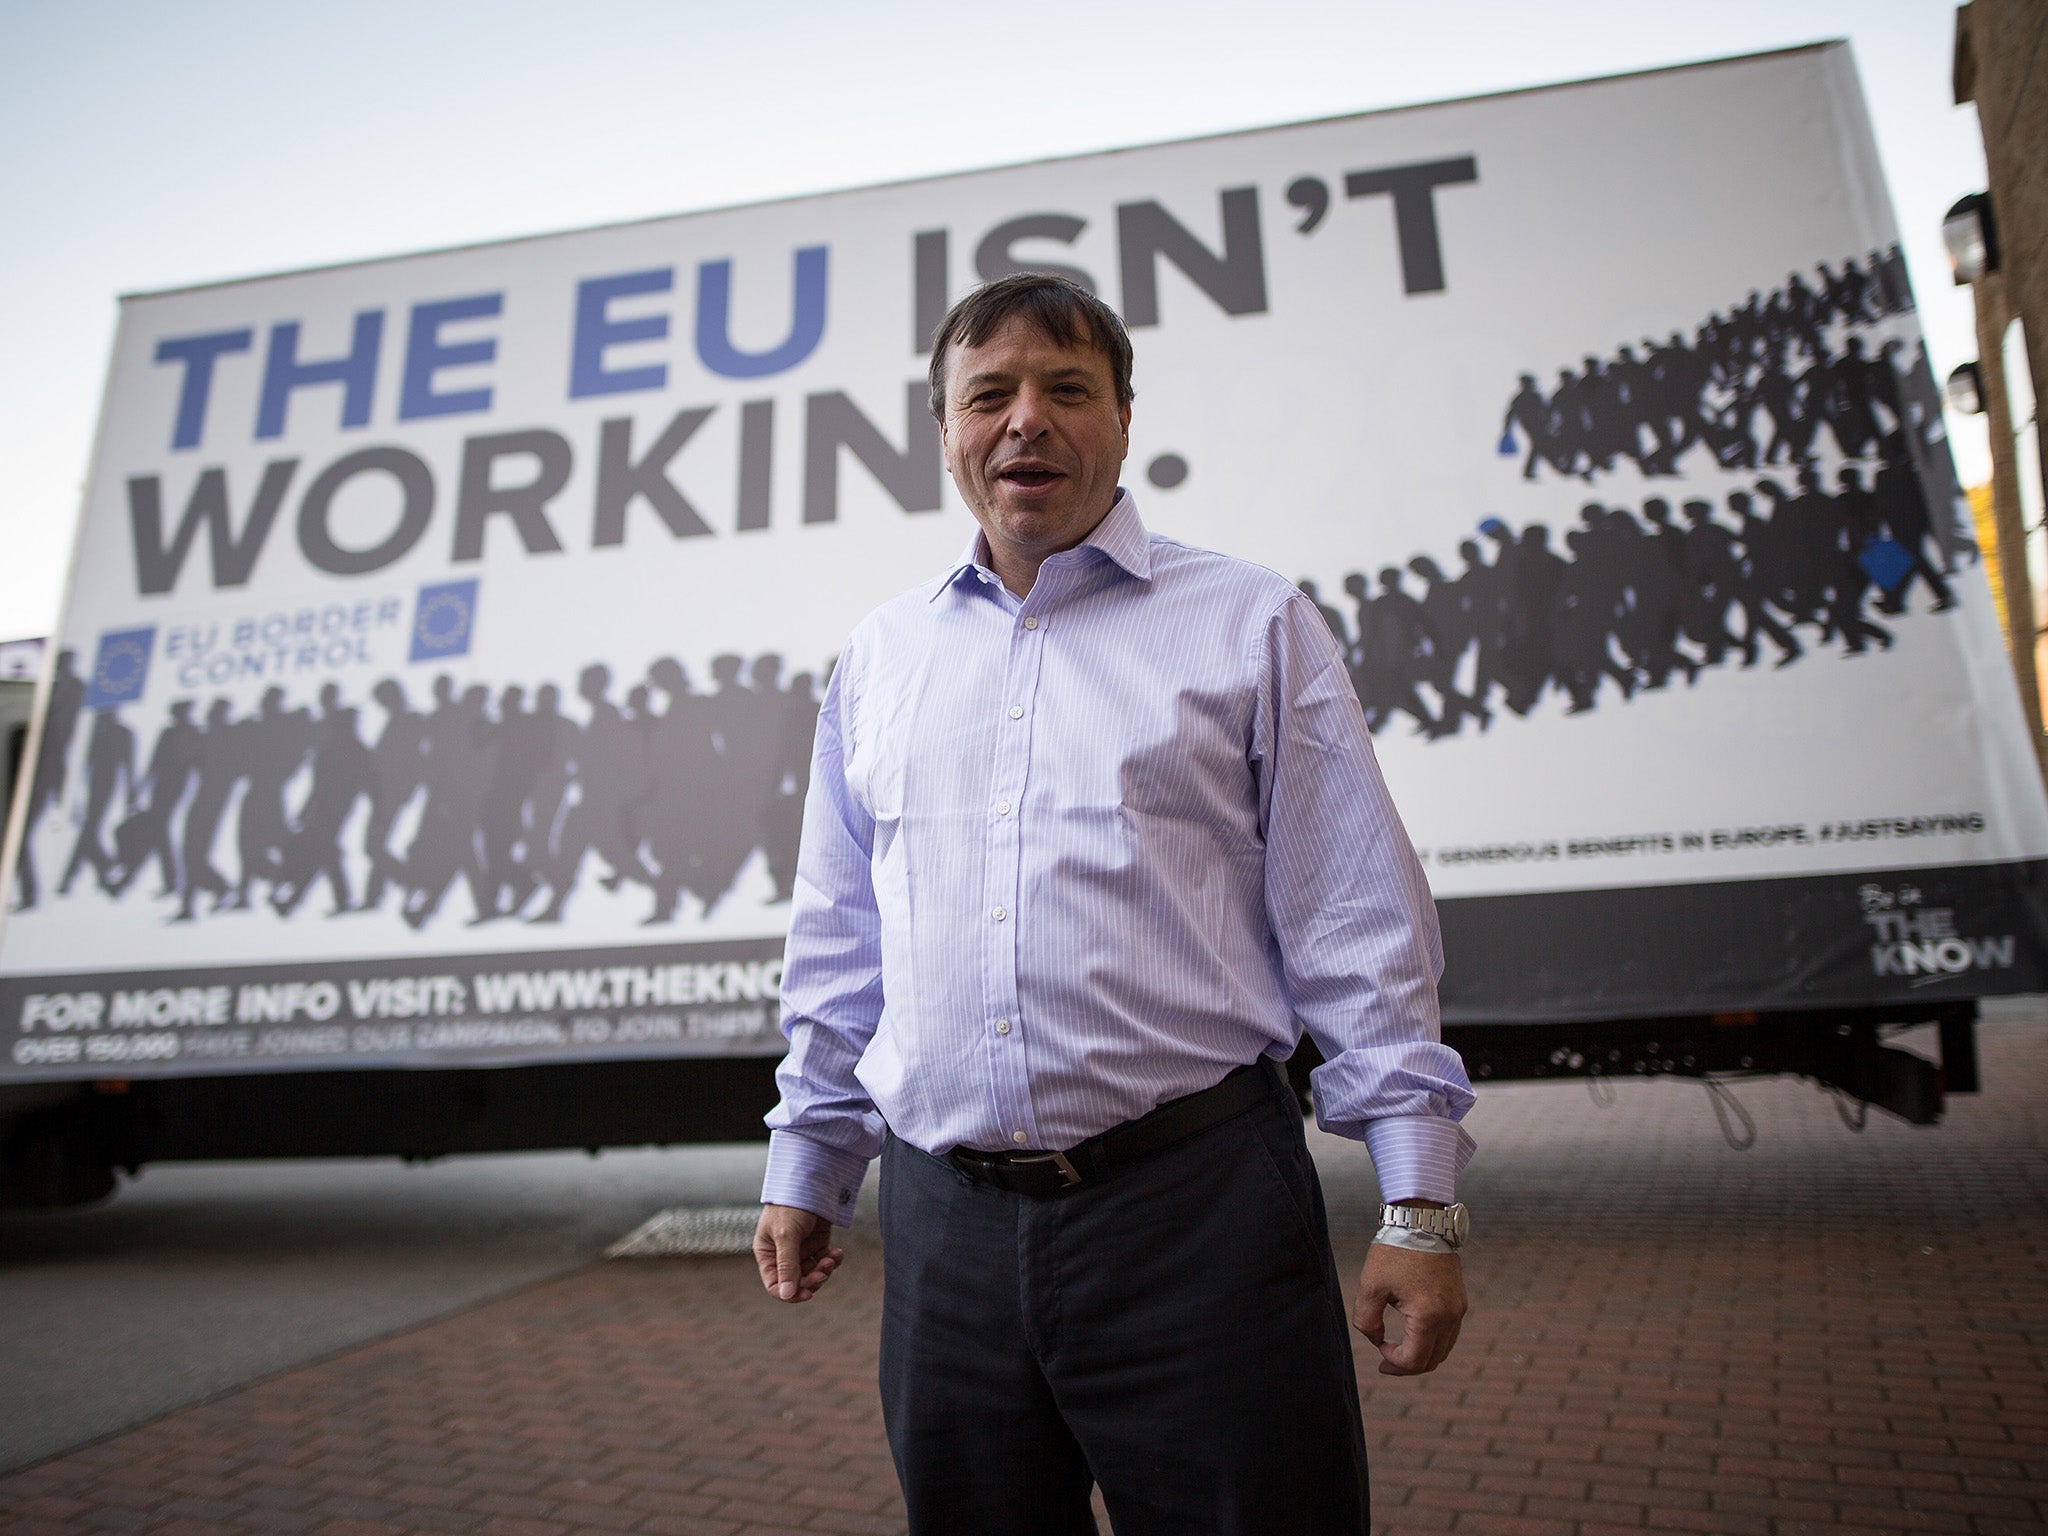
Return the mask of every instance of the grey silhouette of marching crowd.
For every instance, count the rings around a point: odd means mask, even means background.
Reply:
[[[1315,600],[1345,657],[1369,726],[1376,732],[1403,713],[1431,740],[1456,735],[1468,719],[1486,729],[1497,706],[1526,716],[1550,689],[1569,697],[1568,714],[1592,710],[1606,682],[1626,699],[1739,657],[1742,667],[1756,666],[1768,641],[1777,667],[1791,665],[1813,645],[1837,644],[1849,655],[1892,646],[1894,634],[1871,616],[1904,614],[1913,585],[1923,586],[1935,612],[1954,607],[1947,559],[1934,535],[1915,470],[1903,460],[1885,465],[1867,486],[1858,467],[1845,467],[1831,493],[1813,470],[1801,470],[1792,489],[1769,477],[1726,498],[1727,521],[1710,501],[1648,499],[1640,511],[1589,501],[1557,549],[1548,526],[1535,521],[1516,531],[1494,518],[1458,547],[1463,568],[1452,577],[1427,554],[1379,571],[1376,587],[1360,572],[1344,578],[1352,611],[1340,611],[1307,579],[1300,588]]]
[[[1560,369],[1556,385],[1547,394],[1534,374],[1524,374],[1505,414],[1501,451],[1524,453],[1523,478],[1537,480],[1543,468],[1589,482],[1627,459],[1645,476],[1679,476],[1686,456],[1704,451],[1724,471],[1809,465],[1829,439],[1845,459],[1869,458],[1889,433],[1903,432],[1924,473],[1940,428],[1941,396],[1923,345],[1907,360],[1903,341],[1885,340],[1874,355],[1858,332],[1915,307],[1899,248],[1833,267],[1823,262],[1813,283],[1798,271],[1769,295],[1753,290],[1742,304],[1709,316],[1693,333],[1618,347],[1613,357],[1585,356],[1580,367]]]
[[[572,714],[555,684],[459,687],[446,675],[434,678],[425,708],[415,708],[401,683],[387,677],[372,688],[379,729],[369,740],[361,711],[330,681],[312,706],[293,707],[283,687],[267,688],[255,710],[238,718],[228,699],[174,701],[145,761],[119,706],[85,710],[86,686],[68,649],[58,659],[17,867],[19,909],[34,908],[43,896],[34,857],[37,824],[65,803],[74,740],[88,712],[81,791],[70,797],[77,832],[56,891],[65,896],[84,875],[118,899],[156,866],[156,898],[176,901],[176,922],[262,903],[288,918],[324,883],[333,917],[391,904],[416,929],[432,921],[457,885],[466,887],[471,921],[561,922],[594,854],[602,886],[644,885],[651,898],[646,924],[674,922],[689,894],[709,917],[759,851],[780,903],[791,895],[820,689],[808,671],[785,679],[780,655],[715,657],[709,689],[699,691],[680,662],[663,657],[616,702],[611,670],[600,662],[580,671]],[[365,806],[356,862],[368,871],[363,890],[353,890],[345,836]],[[231,823],[232,877],[216,862]],[[393,841],[409,810],[418,811],[404,848]]]
[[[1909,364],[1895,338],[1871,354],[1859,331],[1913,306],[1896,247],[1835,269],[1822,263],[1817,284],[1794,272],[1783,288],[1707,318],[1689,344],[1680,334],[1566,371],[1547,397],[1527,373],[1507,411],[1502,452],[1526,451],[1523,478],[1537,479],[1542,468],[1590,483],[1628,460],[1646,477],[1684,478],[1679,464],[1693,451],[1708,452],[1718,470],[1757,473],[1750,486],[1714,499],[1647,497],[1638,509],[1591,500],[1556,545],[1549,525],[1488,519],[1458,550],[1463,569],[1450,576],[1428,555],[1344,581],[1349,613],[1303,581],[1341,647],[1372,730],[1403,714],[1430,740],[1456,735],[1469,720],[1486,730],[1499,707],[1526,716],[1550,690],[1568,698],[1567,714],[1591,711],[1609,684],[1625,700],[1738,657],[1753,668],[1769,646],[1780,668],[1827,644],[1850,656],[1893,645],[1894,635],[1872,615],[1902,615],[1917,583],[1938,612],[1956,604],[1947,578],[1970,545],[1951,512],[1960,494],[1941,428],[1941,398],[1922,346]],[[1830,443],[1842,460],[1830,480],[1820,466]]]

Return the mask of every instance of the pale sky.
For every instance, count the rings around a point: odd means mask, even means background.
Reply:
[[[1948,0],[1363,0],[1348,3],[1134,0],[1098,7],[656,0],[357,0],[346,6],[219,0],[0,0],[0,199],[7,235],[0,247],[0,641],[54,629],[120,294],[1624,72],[1842,37],[1853,43],[1938,372],[1975,356],[1969,294],[1951,286],[1937,231],[1944,209],[1986,180],[1975,111],[1950,104],[1953,4]],[[1987,472],[1982,418],[1949,422],[1966,484]]]

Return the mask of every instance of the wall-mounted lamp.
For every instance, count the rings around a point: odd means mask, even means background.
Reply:
[[[1999,269],[1999,250],[1996,226],[1988,193],[1976,193],[1958,200],[1944,216],[1942,233],[1952,266],[1956,285],[1968,285]]]
[[[1971,362],[1957,367],[1948,375],[1945,386],[1946,399],[1950,408],[1961,414],[1970,415],[1982,413],[1984,409],[1981,375],[1977,363]]]

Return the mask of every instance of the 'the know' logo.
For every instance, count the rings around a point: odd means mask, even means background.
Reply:
[[[2016,936],[2008,935],[1993,937],[1969,936],[1957,932],[1954,909],[1926,906],[1919,888],[1909,885],[1893,890],[1867,884],[1858,891],[1864,919],[1873,931],[1872,963],[1875,976],[1915,978],[1913,985],[1922,985],[1968,972],[2010,969],[2015,962]]]

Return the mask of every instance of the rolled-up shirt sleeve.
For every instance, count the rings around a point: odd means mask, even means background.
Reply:
[[[1262,631],[1257,665],[1262,682],[1251,745],[1266,846],[1266,905],[1290,1004],[1326,1059],[1310,1078],[1318,1120],[1327,1131],[1367,1143],[1385,1199],[1454,1200],[1456,1178],[1475,1149],[1459,1122],[1475,1100],[1460,1056],[1442,1044],[1437,988],[1443,964],[1437,915],[1422,869],[1388,794],[1359,703],[1327,625],[1305,596],[1285,600]]]
[[[858,690],[858,661],[850,644],[826,689],[815,738],[783,976],[781,1026],[790,1047],[775,1073],[782,1100],[766,1118],[772,1134],[762,1201],[806,1209],[842,1226],[851,1222],[867,1164],[882,1148],[884,1121],[854,1075],[882,1011],[881,921],[872,879],[873,823],[849,793],[845,769],[849,721]]]

